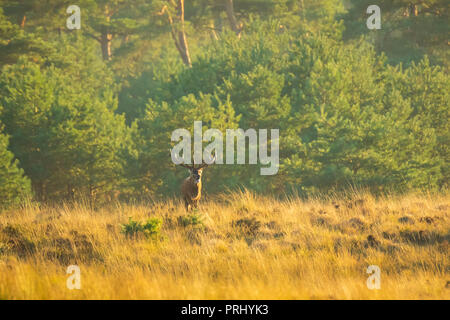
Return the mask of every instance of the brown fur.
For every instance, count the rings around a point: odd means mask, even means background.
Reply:
[[[201,191],[202,185],[201,180],[197,183],[195,183],[194,179],[191,174],[190,176],[183,181],[181,188],[183,199],[185,203],[186,210],[189,211],[190,208],[197,208],[198,206],[198,201],[200,200],[201,196]],[[198,172],[201,178],[201,172],[202,172],[201,168]]]
[[[198,208],[198,203],[201,197],[201,193],[202,185],[201,181],[202,173],[204,168],[208,167],[207,163],[203,162],[196,169],[195,164],[191,165],[181,163],[180,166],[187,168],[190,172],[190,176],[184,180],[181,186],[181,191],[182,195],[185,205],[186,211],[188,211],[192,208]],[[215,162],[215,155],[209,162],[211,164]]]

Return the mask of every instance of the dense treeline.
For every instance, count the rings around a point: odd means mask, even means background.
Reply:
[[[66,25],[68,1],[0,1],[0,206],[15,205],[28,196],[40,201],[70,200],[85,197],[94,200],[167,196],[178,190],[178,183],[186,173],[172,164],[169,153],[171,132],[179,127],[193,131],[193,121],[202,120],[204,128],[280,129],[280,167],[277,175],[260,176],[260,165],[218,165],[210,167],[205,177],[208,193],[243,187],[265,193],[327,191],[356,185],[368,187],[375,192],[446,188],[449,180],[449,131],[448,13],[446,1],[379,1],[383,16],[381,30],[367,30],[366,23],[368,2],[331,0],[312,1],[233,0],[159,1],[83,0],[78,3],[81,9],[81,30],[67,30]]]

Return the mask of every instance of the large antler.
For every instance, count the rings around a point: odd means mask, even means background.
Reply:
[[[194,167],[194,165],[190,165],[182,163],[177,164],[181,166],[189,169],[193,169]],[[177,161],[178,162],[182,162],[177,160],[181,160],[176,153],[174,156]],[[172,158],[172,156],[171,151],[169,148],[169,153]]]
[[[193,169],[194,167],[194,165],[189,165],[182,163],[178,165],[180,165],[181,166],[189,169]]]
[[[209,162],[209,164],[204,162],[204,160],[202,164],[201,164],[196,168],[195,168],[195,164],[190,165],[182,163],[179,163],[180,166],[190,169],[200,169],[204,168],[212,164],[216,161],[216,156],[214,155],[215,156],[211,158]],[[178,157],[179,156],[175,154],[174,156],[176,160],[182,160]],[[182,161],[178,161],[176,162],[180,162]],[[170,148],[169,151],[170,153]]]
[[[213,158],[212,156],[210,163],[208,164],[204,162],[196,169],[201,169],[206,167],[210,165],[211,164],[215,163],[216,158],[215,154]]]

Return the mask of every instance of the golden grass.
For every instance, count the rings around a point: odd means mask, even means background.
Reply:
[[[21,210],[0,213],[0,299],[450,299],[449,232],[450,198],[444,195],[412,195],[376,199],[368,195],[353,196],[353,200],[319,199],[303,201],[298,198],[281,201],[244,192],[216,198],[202,203],[198,212],[203,218],[205,228],[201,229],[177,224],[177,217],[185,214],[183,207],[178,201],[159,202],[146,205],[114,205],[93,211],[82,205],[42,208],[30,205]],[[164,219],[160,237],[157,241],[142,237],[130,238],[121,233],[121,224],[128,222],[128,216],[141,222],[153,216]],[[66,267],[77,264],[81,269],[81,290],[66,289]],[[369,290],[366,285],[368,265],[378,265],[381,269],[381,290]]]

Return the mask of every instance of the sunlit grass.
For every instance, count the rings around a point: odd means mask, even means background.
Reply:
[[[446,195],[412,195],[380,198],[356,193],[349,199],[328,198],[303,201],[297,198],[278,200],[243,192],[225,195],[203,202],[198,211],[187,217],[181,202],[172,201],[135,205],[116,204],[93,211],[86,205],[43,207],[30,204],[19,210],[0,213],[0,299],[433,299],[450,299],[449,222],[450,200]],[[128,237],[123,231],[122,225],[128,223],[131,216],[134,221],[146,222],[151,218],[162,219],[162,227],[157,237],[139,236]],[[66,289],[66,267],[77,264],[81,269],[81,290]],[[366,285],[367,275],[366,270],[369,265],[378,265],[381,269],[381,290],[369,290]]]

